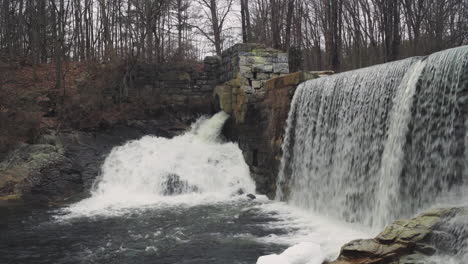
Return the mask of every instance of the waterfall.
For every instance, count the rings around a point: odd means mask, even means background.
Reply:
[[[193,124],[191,130],[172,139],[152,136],[146,136],[138,140],[131,141],[113,149],[106,159],[102,167],[102,174],[95,184],[91,197],[71,206],[68,210],[79,215],[99,213],[106,209],[139,207],[145,205],[163,202],[168,203],[196,203],[202,201],[213,201],[226,200],[239,193],[255,193],[255,185],[250,176],[248,167],[237,144],[230,142],[223,142],[220,137],[221,129],[228,117],[227,113],[221,112],[210,118],[202,117]]]
[[[388,136],[382,156],[382,160],[378,175],[377,197],[375,209],[372,215],[376,218],[376,223],[385,223],[387,219],[391,219],[392,216],[396,214],[394,205],[398,203],[399,191],[399,176],[402,170],[403,146],[406,141],[406,136],[408,132],[408,123],[411,116],[411,108],[418,80],[421,76],[422,72],[426,65],[426,60],[421,60],[414,64],[404,77],[394,98],[394,103],[389,121],[390,125],[388,129]]]
[[[397,218],[410,216],[437,203],[448,203],[466,195],[467,172],[468,141],[465,125],[468,118],[468,47],[465,46],[433,54],[427,57],[407,59],[308,81],[298,87],[294,96],[288,118],[285,136],[282,147],[283,153],[277,185],[277,199],[286,200],[290,203],[329,216],[350,222],[356,222],[372,227],[379,228]]]

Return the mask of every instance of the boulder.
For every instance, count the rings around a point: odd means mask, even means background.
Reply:
[[[181,112],[174,116],[162,116],[157,120],[129,120],[124,124],[118,124],[113,127],[107,127],[94,132],[74,131],[63,131],[59,133],[47,131],[32,144],[23,143],[7,154],[0,162],[0,201],[16,201],[48,203],[61,202],[74,197],[81,198],[90,189],[100,172],[100,168],[106,157],[113,147],[123,144],[127,140],[136,139],[149,134],[167,137],[175,136],[185,130],[194,117],[191,113],[186,115]]]
[[[181,180],[179,175],[173,174],[168,174],[162,184],[163,188],[163,195],[177,195],[181,194],[194,192],[198,192],[198,187],[193,185],[190,185],[187,181]]]
[[[408,264],[427,263],[425,259],[437,253],[455,255],[465,248],[457,248],[457,245],[462,245],[461,241],[468,241],[468,222],[466,221],[468,214],[468,207],[464,208],[451,208],[435,209],[408,220],[398,220],[387,227],[373,239],[361,239],[352,241],[344,245],[341,250],[339,257],[334,261],[328,264],[372,264],[376,263],[387,264]]]
[[[54,135],[47,135],[39,139],[37,144],[22,144],[9,154],[5,160],[0,163],[0,199],[8,200],[21,198],[28,199],[29,197],[36,201],[45,199],[45,196],[50,196],[63,195],[76,188],[75,184],[80,184],[80,175],[73,167],[71,160],[65,156],[65,150],[58,137]],[[60,176],[68,172],[68,177],[62,177]]]
[[[255,198],[257,197],[253,194],[247,194],[246,196],[251,200],[257,199]]]

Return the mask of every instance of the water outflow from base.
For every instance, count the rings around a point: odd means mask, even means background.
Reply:
[[[138,140],[131,141],[122,146],[114,148],[104,162],[102,169],[102,176],[96,183],[91,197],[73,205],[69,208],[72,213],[83,214],[92,214],[101,212],[106,209],[137,207],[161,202],[166,203],[196,203],[202,201],[212,201],[228,199],[239,193],[254,193],[255,185],[250,176],[248,168],[236,143],[224,142],[220,139],[221,128],[229,116],[222,111],[210,118],[202,117],[193,124],[190,131],[171,139],[152,136],[146,136]]]
[[[468,46],[439,52],[425,58],[413,58],[312,80],[300,85],[295,93],[289,114],[283,148],[283,156],[278,179],[277,198],[325,215],[378,228],[400,217],[408,217],[419,211],[439,203],[448,203],[466,195],[468,153],[468,136],[466,128],[468,121]]]

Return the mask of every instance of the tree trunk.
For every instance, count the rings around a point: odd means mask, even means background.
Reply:
[[[221,30],[219,26],[219,19],[217,13],[217,4],[216,0],[210,0],[210,10],[212,18],[212,26],[214,38],[214,43],[217,56],[221,56],[222,51],[222,47]]]
[[[286,50],[286,51],[290,48],[291,36],[292,19],[294,10],[294,1],[296,0],[288,0],[288,4],[286,20],[286,28],[285,41],[284,50]]]
[[[271,21],[272,43],[273,48],[277,49],[281,49],[281,45],[280,26],[279,5],[278,0],[270,0],[271,16]]]
[[[241,14],[242,26],[242,30],[243,42],[246,43],[250,42],[251,40],[251,28],[250,21],[249,4],[248,0],[240,0],[241,2]]]

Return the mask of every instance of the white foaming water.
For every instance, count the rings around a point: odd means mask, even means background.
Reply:
[[[411,116],[411,108],[418,80],[426,65],[426,61],[422,60],[414,64],[405,75],[395,96],[393,109],[390,118],[390,124],[387,141],[383,152],[381,166],[378,174],[380,178],[377,191],[378,198],[374,214],[376,219],[373,225],[376,229],[380,229],[381,225],[398,213],[394,211],[395,205],[398,201],[399,183],[398,177],[401,173],[404,155],[403,154],[403,146],[406,141],[406,135],[409,129],[407,125]]]
[[[411,59],[311,81],[300,86],[294,96],[289,116],[283,148],[284,153],[278,183],[277,196],[291,204],[265,202],[259,206],[262,212],[275,213],[279,221],[269,223],[269,227],[289,231],[284,235],[272,235],[256,239],[265,243],[279,243],[293,246],[281,253],[260,257],[256,264],[317,264],[336,258],[342,245],[354,239],[373,237],[373,227],[378,229],[397,218],[411,216],[417,211],[445,201],[450,202],[466,197],[466,167],[468,136],[466,128],[467,120],[462,113],[467,113],[466,68],[468,61],[468,49],[461,48],[432,55],[425,60]],[[209,119],[201,119],[194,124],[191,131],[172,139],[145,137],[114,149],[105,162],[102,176],[90,198],[71,206],[69,216],[120,213],[123,209],[157,205],[190,204],[229,200],[241,189],[245,192],[253,192],[255,187],[237,144],[222,142],[218,136],[227,116],[222,112]],[[458,256],[454,256],[454,261],[466,258],[467,246],[464,242],[455,244],[459,250]],[[449,231],[466,238],[466,225],[455,224]]]
[[[101,214],[118,214],[126,209],[157,204],[197,204],[201,202],[212,202],[230,199],[240,190],[246,193],[254,193],[255,185],[249,174],[249,170],[236,143],[223,143],[219,137],[223,125],[229,116],[225,113],[221,112],[208,119],[203,117],[193,124],[191,130],[182,135],[170,139],[152,136],[146,136],[138,140],[128,142],[122,146],[114,148],[104,162],[100,179],[96,182],[91,197],[68,207],[68,217]]]
[[[466,150],[467,99],[468,47],[461,47],[433,54],[425,58],[413,58],[308,81],[301,85],[295,93],[289,114],[283,148],[283,154],[277,185],[277,197],[292,204],[349,222],[355,222],[379,229],[397,219],[412,217],[419,209],[426,209],[453,196],[457,202],[464,194],[459,190],[467,183]]]
[[[257,264],[301,264],[305,263],[310,264],[321,264],[325,258],[321,249],[319,245],[315,243],[309,242],[303,242],[287,249],[282,253],[280,255],[274,254],[260,257],[257,262]]]
[[[241,196],[234,196],[240,188],[246,193],[255,191],[255,186],[250,177],[248,168],[237,145],[233,143],[223,143],[219,136],[222,127],[228,116],[223,111],[210,118],[201,118],[193,124],[191,130],[182,135],[171,139],[149,136],[129,142],[122,146],[114,148],[103,164],[101,177],[96,182],[91,197],[72,205],[65,210],[67,214],[58,218],[65,219],[76,217],[101,215],[108,216],[120,215],[140,209],[169,206],[190,205],[223,201],[229,201]],[[365,231],[355,231],[357,226],[320,216],[280,202],[272,202],[262,195],[257,195],[257,201],[261,203],[256,206],[267,215],[274,214],[279,221],[272,221],[269,225],[272,230],[279,229],[288,230],[286,235],[271,235],[254,239],[262,243],[278,243],[292,246],[280,255],[261,256],[258,263],[306,264],[321,264],[324,259],[332,259],[337,256],[341,245],[353,239],[370,237]],[[177,181],[185,183],[172,188],[176,195],[167,195],[172,186],[168,186],[168,176],[177,175]],[[145,251],[158,251],[151,245],[146,247]]]
[[[308,81],[299,86],[292,101],[282,148],[283,154],[277,184],[277,198],[290,204],[330,217],[351,223],[358,223],[376,231],[399,218],[408,218],[420,211],[446,204],[466,206],[468,179],[468,117],[468,84],[468,47],[461,47],[433,54],[425,58],[413,58]],[[454,228],[454,233],[461,233],[461,239],[454,244],[458,250],[454,264],[466,259],[468,235],[466,225]],[[275,263],[275,259],[281,262],[286,252],[282,254],[262,259],[260,263]],[[317,241],[323,241],[323,237],[317,237]],[[333,243],[324,244],[339,247]]]
[[[381,162],[380,154],[384,149],[389,117],[395,95],[402,80],[415,61],[413,58],[388,64],[384,64],[340,74],[308,81],[300,85],[295,93],[289,114],[285,138],[283,142],[283,155],[277,183],[277,198],[318,213],[349,222],[356,222],[371,226],[376,217],[373,213],[378,184],[378,174]]]
[[[278,243],[291,246],[280,254],[273,254],[261,257],[257,260],[257,264],[321,264],[326,260],[330,261],[336,259],[342,245],[356,239],[369,238],[375,235],[370,229],[358,224],[352,224],[311,212],[302,208],[297,207],[281,202],[274,202],[259,205],[260,210],[268,214],[275,214],[279,221],[270,223],[268,228],[286,230],[289,232],[281,235],[271,235],[256,239],[264,243]]]

